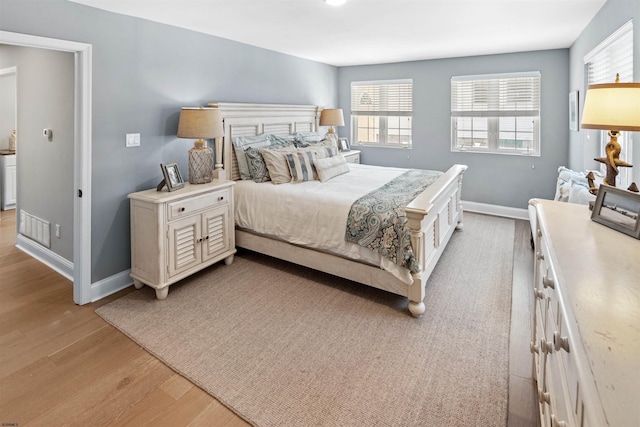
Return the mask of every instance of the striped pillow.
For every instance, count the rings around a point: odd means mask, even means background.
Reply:
[[[319,158],[314,159],[314,163],[320,181],[324,182],[339,175],[349,172],[349,167],[346,159],[342,156],[333,156],[335,157]]]
[[[294,153],[287,153],[286,158],[292,180],[292,182],[301,182],[315,180],[317,179],[317,174],[313,165],[313,151],[298,151]]]

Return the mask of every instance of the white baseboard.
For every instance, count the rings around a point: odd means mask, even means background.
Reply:
[[[482,203],[467,201],[462,201],[463,210],[466,211],[497,216],[525,220],[529,220],[528,209],[523,209]]]
[[[133,279],[130,277],[131,269],[126,270],[91,284],[91,302],[94,302],[121,290],[124,289],[133,284]]]
[[[74,278],[74,263],[53,252],[49,249],[30,239],[19,234],[17,234],[16,241],[16,247],[54,270],[69,280],[73,282]]]

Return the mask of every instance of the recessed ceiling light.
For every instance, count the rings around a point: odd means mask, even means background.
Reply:
[[[325,0],[326,3],[333,6],[339,6],[344,4],[345,2],[346,4],[346,0]]]

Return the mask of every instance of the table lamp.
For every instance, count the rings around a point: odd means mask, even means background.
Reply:
[[[607,130],[611,139],[605,147],[605,157],[593,159],[605,164],[607,170],[606,177],[604,181],[607,185],[615,187],[615,182],[619,167],[632,167],[632,165],[620,159],[621,147],[617,140],[620,131],[640,131],[640,83],[620,83],[618,74],[615,83],[589,85],[586,95],[581,126],[586,129],[594,129]]]
[[[323,109],[321,112],[319,126],[329,126],[326,136],[332,138],[337,142],[337,135],[334,130],[333,126],[344,126],[343,109]]]
[[[218,109],[198,107],[183,107],[181,110],[177,134],[178,138],[196,138],[194,145],[189,151],[188,161],[189,175],[189,182],[192,184],[199,184],[211,182],[213,179],[213,153],[211,148],[207,146],[205,139],[216,138],[223,136],[224,132],[221,114]],[[220,164],[220,159],[215,160]]]

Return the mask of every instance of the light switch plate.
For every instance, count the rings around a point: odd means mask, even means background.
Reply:
[[[138,133],[133,133],[131,134],[126,134],[126,147],[135,147],[140,146],[140,134]]]

